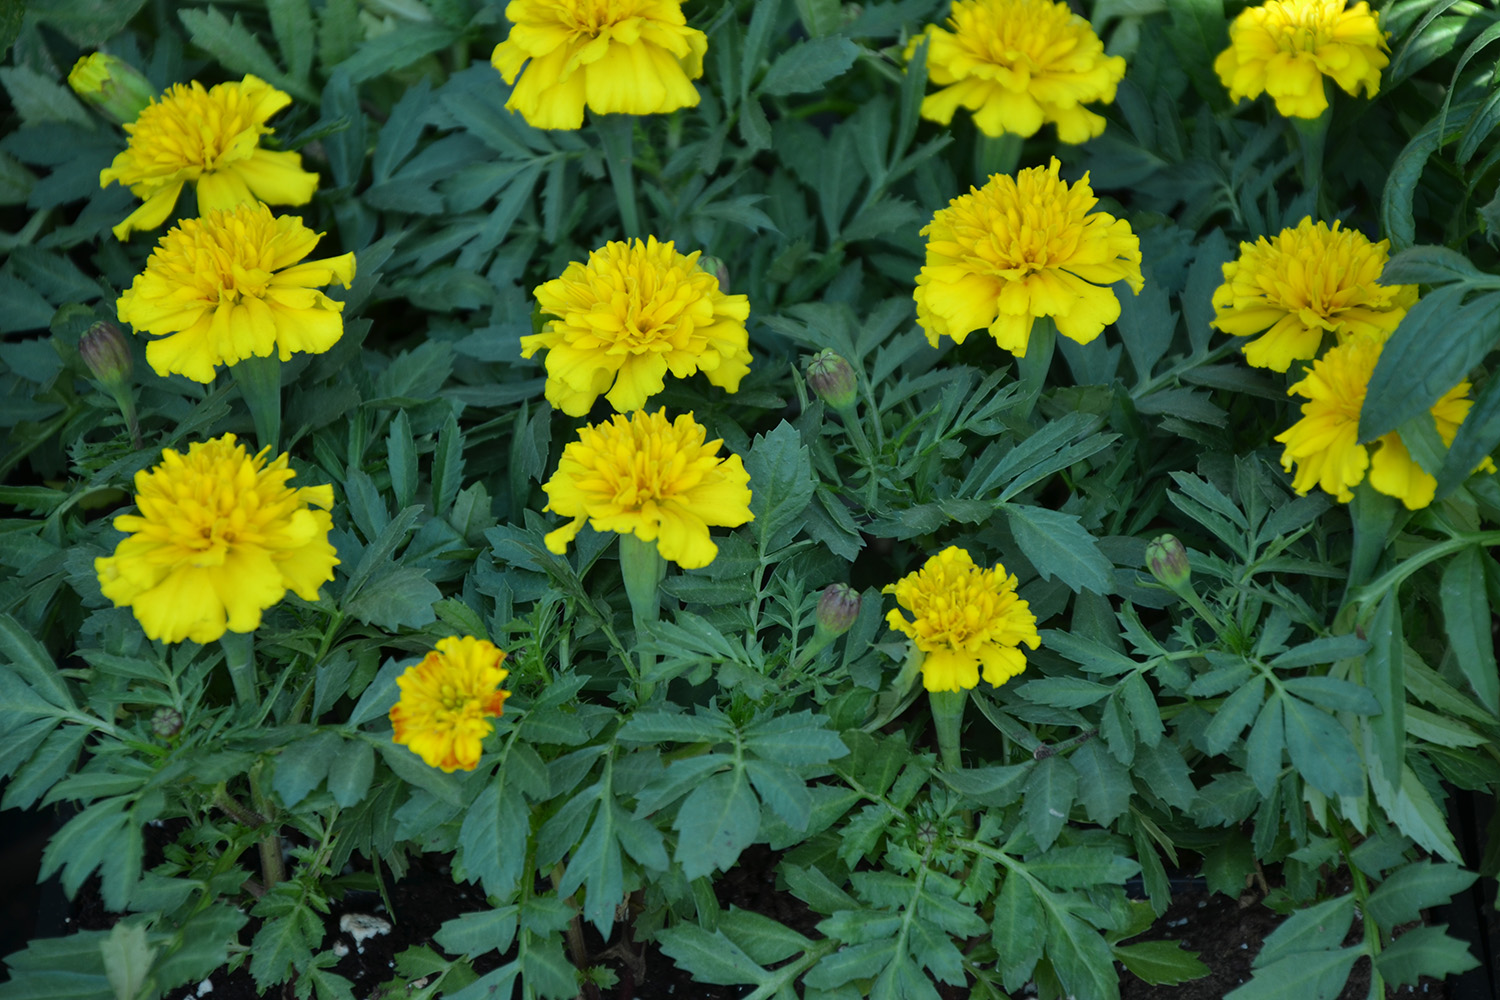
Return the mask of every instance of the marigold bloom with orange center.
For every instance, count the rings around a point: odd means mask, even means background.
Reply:
[[[1093,102],[1111,103],[1127,67],[1124,58],[1105,56],[1102,43],[1086,20],[1072,12],[1066,4],[1049,0],[956,0],[946,29],[932,24],[908,44],[908,60],[923,37],[929,38],[927,61],[929,80],[942,88],[924,98],[921,116],[948,125],[959,106],[971,110],[977,127],[992,138],[1008,133],[1031,137],[1046,122],[1057,124],[1059,140],[1076,145],[1100,135],[1106,119],[1083,106]]]
[[[159,375],[178,373],[201,383],[212,382],[216,366],[277,353],[284,362],[295,352],[324,353],[343,335],[342,304],[317,290],[335,281],[349,288],[355,272],[355,254],[301,263],[322,237],[293,216],[275,216],[260,202],[209,212],[204,218],[185,220],[162,237],[143,271],[117,301],[118,318],[143,332],[163,338],[147,344],[146,358]]]
[[[580,129],[585,106],[595,113],[642,115],[667,112],[699,104],[699,93],[690,81],[701,77],[708,40],[703,32],[687,26],[679,0],[511,0],[504,13],[513,24],[508,38],[494,49],[491,61],[507,83],[515,86],[505,107],[519,112],[532,127],[547,129]]]
[[[966,550],[952,545],[929,559],[920,569],[883,588],[883,593],[894,594],[900,607],[913,614],[909,622],[898,609],[887,613],[888,626],[907,635],[924,655],[921,668],[924,687],[929,691],[959,691],[976,687],[980,677],[997,687],[1025,670],[1025,657],[1019,648],[1020,644],[1036,650],[1041,642],[1028,602],[1016,596],[1017,579],[998,564],[988,570],[978,567]]]
[[[682,379],[702,370],[711,384],[735,393],[752,360],[745,323],[750,311],[746,295],[725,295],[716,276],[699,266],[699,251],[685,256],[675,250],[673,242],[644,241],[612,242],[590,254],[587,263],[571,262],[561,276],[534,289],[541,312],[552,317],[539,334],[522,337],[523,356],[528,358],[545,348],[548,376],[545,391],[549,403],[571,416],[586,416],[601,392],[618,412],[642,409],[649,398],[664,389],[666,373]]]
[[[1382,339],[1358,335],[1333,348],[1312,365],[1305,377],[1287,390],[1309,400],[1301,406],[1302,419],[1274,439],[1285,444],[1281,464],[1288,473],[1295,467],[1293,490],[1305,496],[1315,485],[1345,503],[1353,498],[1352,489],[1363,480],[1368,470],[1370,485],[1379,492],[1400,499],[1409,510],[1429,506],[1435,495],[1436,480],[1414,461],[1397,432],[1385,434],[1367,447],[1358,442],[1359,419],[1369,382],[1382,351]],[[1450,445],[1472,405],[1469,382],[1462,382],[1446,393],[1430,410],[1444,445]],[[1493,472],[1495,467],[1488,457],[1478,468]]]
[[[544,509],[574,520],[546,536],[547,549],[561,555],[587,521],[595,530],[630,534],[644,542],[656,542],[661,557],[688,569],[706,567],[718,553],[709,533],[710,526],[735,527],[751,521],[749,477],[739,456],[718,457],[721,440],[705,441],[706,431],[688,413],[670,422],[664,410],[613,416],[608,422],[581,428],[578,441],[566,445],[557,471],[543,487],[550,500]]]
[[[509,674],[502,666],[507,654],[488,641],[469,636],[453,636],[438,641],[435,648],[422,661],[406,669],[396,681],[402,696],[389,712],[395,743],[405,745],[428,765],[449,773],[458,770],[474,770],[480,760],[483,740],[494,730],[490,719],[501,716],[509,692],[497,689]]]
[[[1294,361],[1315,358],[1328,332],[1341,343],[1355,336],[1371,336],[1381,341],[1393,331],[1419,295],[1415,285],[1385,286],[1378,280],[1388,260],[1389,242],[1372,243],[1361,233],[1305,217],[1296,228],[1283,230],[1273,238],[1241,243],[1239,259],[1223,264],[1224,283],[1213,293],[1214,327],[1231,335],[1258,338],[1246,344],[1243,352],[1249,365],[1285,372]]]
[[[1261,5],[1244,9],[1229,26],[1230,46],[1216,58],[1214,67],[1232,101],[1270,93],[1281,116],[1316,119],[1328,108],[1323,77],[1330,78],[1352,97],[1363,87],[1368,98],[1378,94],[1381,70],[1388,65],[1386,34],[1380,28],[1378,15],[1363,0],[1347,10],[1345,0],[1271,0]]]
[[[130,606],[149,638],[166,642],[211,642],[227,632],[248,633],[260,626],[263,611],[278,603],[289,589],[308,602],[318,600],[320,584],[330,580],[339,559],[328,539],[333,491],[329,485],[294,488],[288,484],[296,476],[285,453],[268,463],[269,448],[253,456],[231,434],[190,445],[186,454],[167,449],[159,466],[135,474],[136,514],[116,517],[114,527],[127,534],[111,555],[94,561],[103,594],[117,606]]]
[[[928,237],[926,262],[916,278],[917,319],[933,347],[945,335],[961,344],[972,331],[986,327],[999,345],[1019,357],[1025,356],[1034,320],[1052,316],[1059,333],[1081,343],[1089,343],[1120,316],[1120,306],[1112,285],[1124,280],[1136,295],[1144,285],[1139,244],[1128,222],[1104,212],[1090,212],[1097,203],[1086,176],[1072,186],[1059,177],[1060,164],[1054,157],[1049,166],[1024,169],[1015,178],[995,174],[984,187],[953,199],[921,232]]]
[[[251,74],[241,82],[220,84],[206,89],[198,82],[175,85],[140,113],[134,123],[124,125],[130,143],[100,175],[101,188],[117,181],[145,202],[113,230],[117,239],[126,240],[134,230],[156,229],[169,217],[185,184],[195,183],[199,215],[256,200],[279,205],[307,204],[318,187],[318,175],[303,170],[300,153],[270,151],[259,147],[261,137],[274,132],[265,122],[291,102],[291,97]]]

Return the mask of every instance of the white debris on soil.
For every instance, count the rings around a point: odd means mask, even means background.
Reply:
[[[198,984],[196,992],[196,997],[202,997],[213,991],[214,987],[209,979],[205,979]]]
[[[392,926],[389,921],[370,914],[346,913],[340,919],[339,927],[342,932],[349,934],[360,954],[364,951],[363,942],[367,939],[390,933]]]
[[[336,956],[340,958],[346,957],[350,950],[347,944],[340,940],[336,940],[331,949]]]

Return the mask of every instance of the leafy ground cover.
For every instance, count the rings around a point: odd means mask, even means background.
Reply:
[[[216,976],[260,996],[352,998],[385,976],[333,929],[352,906],[417,909],[410,937],[369,939],[407,997],[600,996],[677,987],[754,1000],[1042,996],[1377,997],[1413,987],[1434,996],[1488,953],[1449,932],[1439,908],[1496,876],[1495,837],[1451,825],[1500,780],[1500,680],[1493,639],[1500,391],[1491,355],[1499,334],[1497,8],[1463,0],[1270,0],[711,2],[663,0],[275,0],[205,3],[0,0],[6,106],[0,149],[0,503],[0,807],[57,815],[38,873],[90,908],[89,925],[9,954],[0,998],[177,996]],[[1181,934],[1171,876],[1203,879]]]

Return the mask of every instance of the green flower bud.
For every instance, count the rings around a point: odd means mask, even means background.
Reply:
[[[169,739],[177,735],[181,730],[183,723],[182,715],[172,708],[164,706],[154,710],[151,719],[151,728],[155,735],[163,739]]]
[[[698,267],[705,272],[714,276],[719,284],[721,291],[727,291],[729,284],[729,274],[726,263],[721,259],[713,256],[703,255],[697,260]]]
[[[1158,581],[1175,590],[1188,584],[1191,569],[1184,546],[1176,537],[1170,534],[1164,534],[1152,540],[1147,546],[1146,557],[1147,568]]]
[[[95,52],[78,60],[69,74],[68,81],[70,86],[79,97],[108,117],[120,124],[133,122],[158,94],[157,89],[137,70],[119,58],[100,52]]]
[[[79,341],[79,352],[88,369],[99,382],[112,391],[128,383],[133,369],[132,355],[119,329],[109,322],[100,321],[92,325]]]
[[[858,591],[845,584],[838,583],[828,586],[823,592],[817,606],[816,628],[818,632],[827,634],[830,638],[839,636],[848,631],[858,618],[861,605],[861,597]]]
[[[807,382],[817,396],[835,410],[846,410],[854,405],[857,392],[857,381],[855,373],[849,362],[830,350],[823,350],[812,356],[806,366]]]

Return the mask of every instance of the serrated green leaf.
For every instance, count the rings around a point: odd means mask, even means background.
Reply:
[[[445,921],[433,936],[433,941],[448,953],[472,958],[493,950],[503,954],[508,951],[516,933],[518,921],[518,906],[512,904],[474,913],[465,913],[456,918]]]
[[[336,732],[322,731],[289,744],[277,757],[271,785],[287,807],[293,807],[324,780],[332,762],[339,752],[343,740]]]
[[[1340,711],[1363,715],[1374,715],[1380,711],[1380,703],[1368,689],[1352,682],[1326,676],[1306,676],[1286,679],[1283,686],[1288,692],[1331,711]]]
[[[757,984],[765,982],[771,975],[721,932],[709,932],[695,925],[682,923],[658,932],[658,939],[662,952],[700,982],[719,985]]]
[[[1492,616],[1485,584],[1485,561],[1488,557],[1480,547],[1468,547],[1455,554],[1444,567],[1441,578],[1440,595],[1448,639],[1459,669],[1483,705],[1492,713],[1500,712],[1500,669],[1497,664],[1492,634]]]
[[[1132,973],[1150,985],[1173,985],[1207,976],[1212,972],[1199,958],[1196,953],[1183,950],[1176,941],[1149,941],[1128,945],[1114,945],[1113,955]]]
[[[861,51],[858,45],[846,38],[817,38],[795,44],[775,59],[756,89],[758,93],[774,96],[780,96],[817,90],[830,80],[844,73],[851,67]]]
[[[1213,754],[1222,754],[1237,741],[1244,728],[1252,722],[1262,708],[1266,683],[1264,678],[1257,677],[1235,691],[1222,703],[1203,733],[1204,748]]]
[[[709,875],[715,870],[727,871],[745,848],[754,842],[760,823],[760,808],[742,767],[709,776],[690,793],[679,808],[673,827],[679,834],[675,860],[682,867],[684,878],[693,879]]]
[[[1045,580],[1058,577],[1074,591],[1089,590],[1103,595],[1113,591],[1113,566],[1098,548],[1098,542],[1081,524],[1076,516],[1039,507],[1008,503],[1003,508],[1017,543]]]
[[[1443,864],[1425,859],[1403,866],[1390,874],[1370,895],[1365,909],[1387,933],[1403,924],[1419,920],[1421,910],[1448,903],[1452,898],[1472,885],[1478,876],[1453,864]]]
[[[1421,977],[1425,976],[1440,980],[1477,968],[1481,964],[1472,954],[1468,944],[1447,935],[1447,925],[1431,925],[1412,928],[1404,933],[1376,957],[1375,965],[1388,985],[1393,988],[1405,984],[1415,987]]]
[[[374,773],[374,749],[362,740],[345,740],[339,746],[329,766],[327,780],[328,790],[341,807],[348,808],[361,802],[368,792]]]
[[[756,437],[744,459],[744,466],[750,476],[751,510],[754,517],[753,527],[762,556],[790,541],[798,529],[801,515],[813,498],[817,483],[813,475],[809,451],[794,427],[782,420],[770,433]]]
[[[1076,795],[1077,781],[1076,773],[1062,758],[1055,755],[1038,761],[1026,783],[1022,811],[1029,830],[1040,848],[1044,850],[1053,844],[1067,819]]]
[[[1366,777],[1361,761],[1347,730],[1326,712],[1294,697],[1283,698],[1283,707],[1287,748],[1293,764],[1307,782],[1327,795],[1358,795],[1366,788]]]

